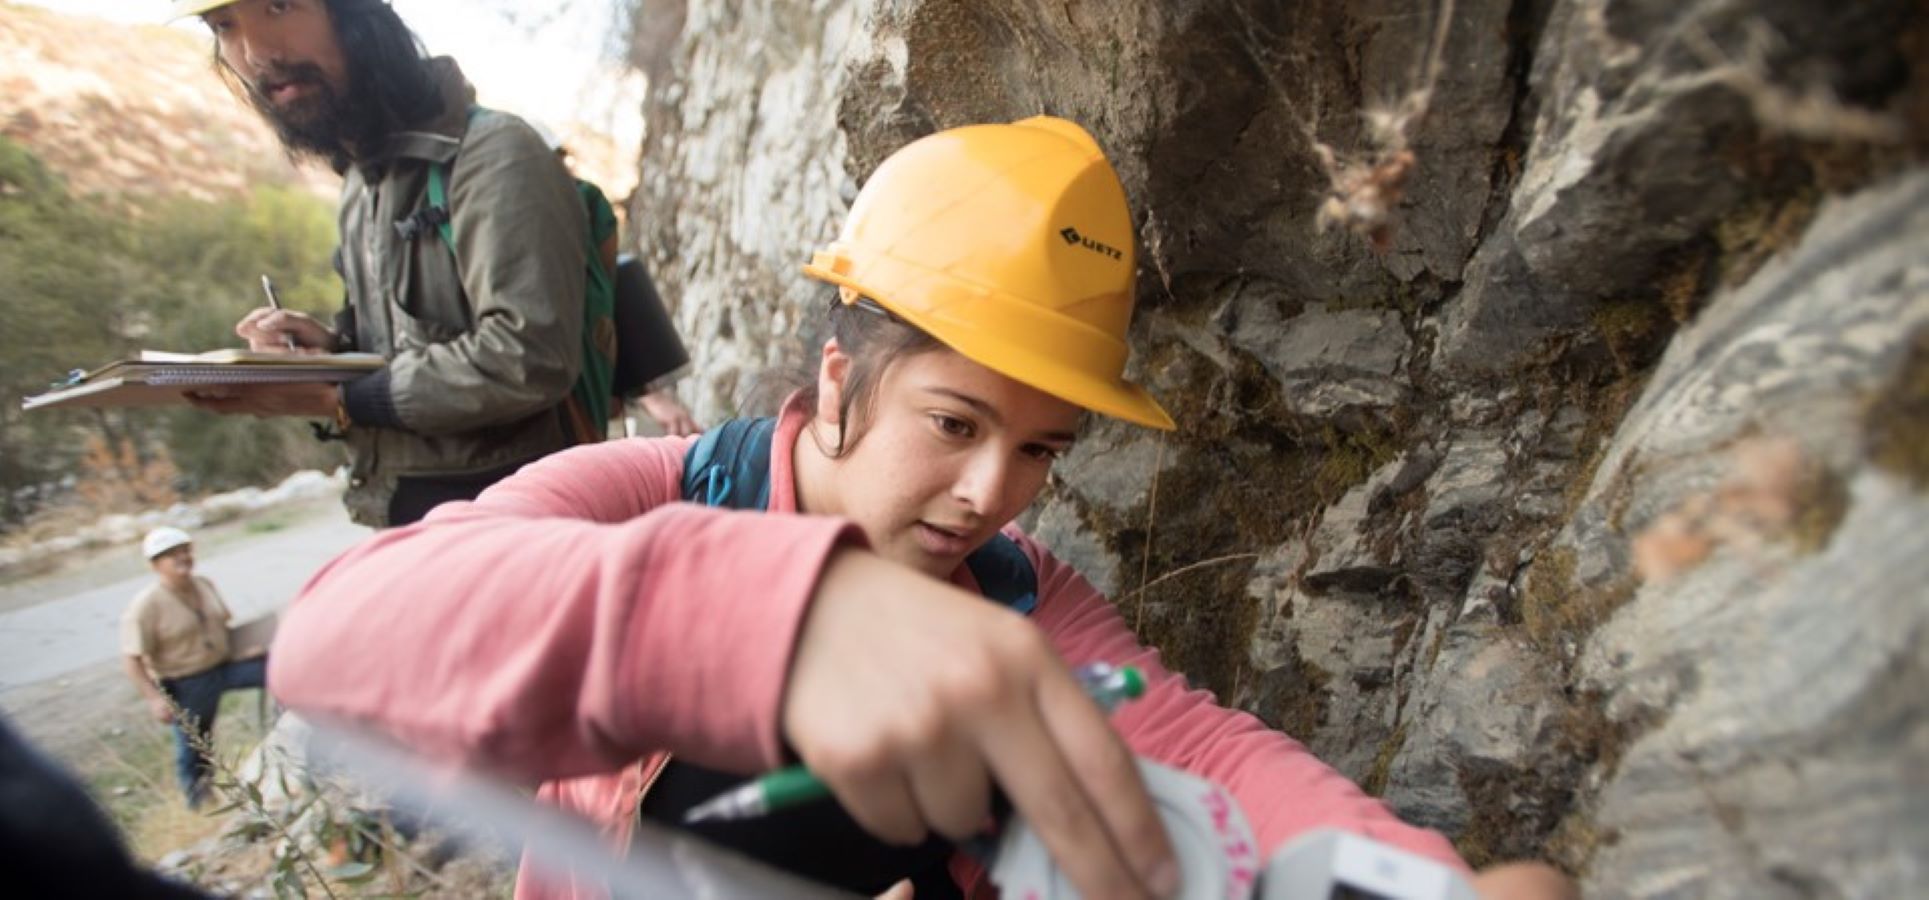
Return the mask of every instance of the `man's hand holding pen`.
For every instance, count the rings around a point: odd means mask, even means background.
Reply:
[[[265,352],[288,352],[306,354],[327,353],[335,341],[332,330],[308,314],[291,310],[262,307],[250,311],[235,327],[235,333],[247,341],[250,350]]]
[[[267,416],[335,417],[342,403],[338,385],[323,383],[284,384],[207,385],[186,394],[196,408],[221,414]],[[313,355],[329,352],[336,340],[332,330],[308,314],[281,308],[270,290],[271,306],[257,308],[249,312],[235,327],[235,334],[246,340],[251,351]]]

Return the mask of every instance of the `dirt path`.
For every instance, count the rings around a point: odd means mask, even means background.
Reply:
[[[0,578],[0,616],[44,603],[61,601],[79,593],[128,580],[146,577],[151,570],[140,557],[137,543],[69,553],[29,574],[11,574]],[[235,544],[255,541],[273,533],[330,521],[365,535],[367,531],[349,523],[338,498],[321,496],[250,513],[239,518],[193,530],[201,563],[226,553]]]

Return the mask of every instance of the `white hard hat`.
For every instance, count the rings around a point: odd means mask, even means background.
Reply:
[[[150,531],[145,537],[142,544],[145,557],[150,560],[178,547],[190,544],[192,540],[189,534],[181,529],[169,526],[164,526]]]

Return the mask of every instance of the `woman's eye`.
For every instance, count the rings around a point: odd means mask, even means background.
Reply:
[[[1032,459],[1048,463],[1054,462],[1061,456],[1062,452],[1059,448],[1035,444],[1026,446],[1020,451]]]
[[[931,418],[936,428],[942,433],[951,437],[969,437],[972,433],[971,425],[967,421],[954,417],[935,413]]]

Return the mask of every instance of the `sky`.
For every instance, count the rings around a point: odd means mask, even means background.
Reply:
[[[640,147],[642,123],[639,112],[645,84],[643,77],[612,61],[605,47],[613,27],[610,0],[392,0],[395,8],[433,54],[454,56],[475,87],[481,104],[541,121],[565,137],[585,129],[608,135],[618,146]],[[151,24],[166,21],[167,0],[19,0],[65,13],[91,16],[131,24]],[[198,18],[177,22],[174,26],[205,34]]]

